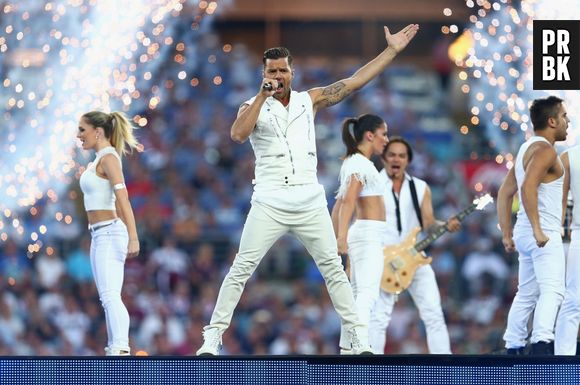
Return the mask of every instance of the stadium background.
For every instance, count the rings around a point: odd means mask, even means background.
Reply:
[[[540,1],[330,1],[267,2],[259,0],[195,1],[147,1],[0,1],[0,104],[3,113],[0,119],[0,355],[101,355],[106,336],[104,318],[92,280],[88,255],[89,236],[78,183],[80,171],[93,155],[80,150],[75,139],[78,116],[91,109],[124,110],[133,118],[146,151],[125,158],[125,175],[138,226],[142,249],[140,257],[127,262],[123,297],[131,316],[132,351],[152,355],[191,355],[201,343],[201,329],[210,316],[221,280],[232,262],[250,200],[253,158],[249,143],[237,146],[228,136],[239,104],[254,95],[260,79],[261,53],[268,46],[285,45],[295,54],[295,90],[324,85],[349,75],[384,48],[383,24],[395,31],[413,21],[422,26],[416,39],[379,78],[341,104],[320,112],[317,117],[319,179],[325,186],[331,208],[343,149],[338,130],[343,118],[370,111],[386,118],[390,135],[406,136],[416,148],[411,173],[430,182],[437,216],[444,219],[468,205],[473,197],[485,192],[494,194],[529,124],[526,107],[531,99],[545,94],[530,89],[531,24],[534,18],[559,18]],[[224,354],[336,354],[340,325],[314,263],[297,240],[284,238],[273,248],[249,282],[224,341]],[[437,275],[454,353],[483,354],[501,350],[501,337],[516,284],[516,256],[503,253],[494,207],[468,216],[460,233],[444,236],[429,249]],[[400,295],[388,333],[387,353],[426,353],[424,330],[408,295]],[[577,92],[562,92],[572,113],[579,104]],[[576,143],[577,132],[574,118],[566,147]],[[568,12],[579,12],[573,4]]]

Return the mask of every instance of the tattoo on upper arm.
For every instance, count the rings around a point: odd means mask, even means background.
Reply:
[[[329,107],[334,105],[338,103],[344,99],[344,98],[350,94],[350,91],[342,81],[339,81],[325,88],[322,93],[323,99],[322,103],[325,107]]]

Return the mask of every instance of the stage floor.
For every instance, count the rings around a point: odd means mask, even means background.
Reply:
[[[521,385],[542,384],[580,384],[580,357],[477,355],[398,355],[394,356],[231,356],[209,357],[0,357],[0,385],[58,384],[119,385],[153,384],[270,385],[375,385],[443,385],[488,384],[492,385],[515,384]]]

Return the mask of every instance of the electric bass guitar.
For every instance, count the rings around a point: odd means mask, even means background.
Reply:
[[[384,291],[395,294],[398,294],[408,288],[411,283],[417,269],[421,266],[431,263],[432,258],[427,256],[424,251],[428,246],[448,231],[447,227],[447,223],[436,227],[427,237],[419,242],[415,243],[420,227],[414,228],[404,241],[396,245],[388,246],[384,247],[384,268],[381,280],[381,287]],[[475,199],[471,205],[456,215],[455,217],[460,221],[475,210],[481,210],[490,203],[493,202],[493,198],[488,194],[476,199]]]

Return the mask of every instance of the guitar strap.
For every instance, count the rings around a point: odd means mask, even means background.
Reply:
[[[395,210],[397,222],[397,228],[399,235],[401,235],[402,229],[401,219],[400,208],[399,200],[393,188],[392,191],[393,196],[395,203]]]
[[[423,224],[422,217],[419,204],[418,199],[417,193],[414,181],[412,176],[411,176],[409,181],[409,185],[411,193],[412,200],[419,223],[422,229],[423,229]]]
[[[409,182],[410,191],[413,204],[417,218],[422,229],[423,227],[422,217],[419,205],[417,193],[414,181],[412,177],[410,177]],[[401,217],[400,209],[399,200],[393,188],[392,192],[395,203],[395,210],[397,222],[397,229],[400,236],[402,230]]]

